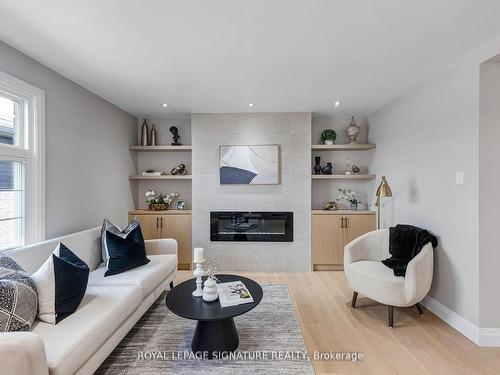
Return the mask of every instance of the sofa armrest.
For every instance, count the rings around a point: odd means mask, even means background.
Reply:
[[[408,305],[413,305],[420,302],[425,297],[429,291],[432,283],[433,275],[433,248],[431,243],[427,243],[422,249],[416,257],[415,257],[408,263],[405,276],[405,281],[406,301]]]
[[[29,375],[38,374],[43,375],[48,374],[48,368],[45,350],[42,339],[37,335],[31,332],[2,332],[0,335],[0,349],[1,367],[0,372],[4,374]]]
[[[145,240],[146,255],[156,255],[169,254],[178,255],[178,245],[176,239],[153,239],[149,240]]]
[[[344,269],[348,269],[349,265],[357,261],[368,260],[376,261],[381,260],[382,247],[386,245],[388,229],[382,229],[369,232],[355,239],[345,246],[344,251]]]

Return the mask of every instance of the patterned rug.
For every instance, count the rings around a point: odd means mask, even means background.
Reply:
[[[158,299],[109,356],[95,374],[119,375],[154,374],[183,374],[188,375],[219,374],[223,375],[250,374],[314,374],[311,362],[307,359],[305,343],[295,316],[293,306],[286,285],[276,284],[262,284],[264,295],[260,304],[250,312],[234,318],[238,332],[240,344],[233,358],[215,359],[211,360],[194,358],[190,348],[196,322],[179,317],[169,311],[165,304],[165,293]]]

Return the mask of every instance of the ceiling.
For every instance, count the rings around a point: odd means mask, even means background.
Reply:
[[[412,1],[390,0],[150,0],[26,0],[20,1],[0,0],[0,39],[129,112],[133,114],[166,117],[193,112],[304,111],[368,114],[417,86],[491,38],[500,35],[500,0],[424,0]],[[338,98],[343,103],[337,109],[331,104]],[[251,102],[256,104],[251,110],[247,105]],[[162,108],[161,103],[168,103],[170,107]]]

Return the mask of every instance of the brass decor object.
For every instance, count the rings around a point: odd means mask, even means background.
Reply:
[[[141,128],[141,146],[147,146],[149,145],[148,128],[147,122],[145,117]]]
[[[152,124],[151,135],[150,142],[150,146],[156,146],[157,144],[157,132],[155,128],[155,124]]]
[[[378,188],[376,193],[377,199],[376,203],[377,209],[377,228],[380,229],[380,198],[385,197],[392,197],[392,192],[390,187],[387,181],[385,176],[382,176],[382,180]]]
[[[340,209],[340,207],[337,202],[333,201],[329,201],[323,208],[323,210],[336,211]]]

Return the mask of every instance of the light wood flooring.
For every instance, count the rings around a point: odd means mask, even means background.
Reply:
[[[477,346],[427,310],[420,317],[416,308],[394,309],[394,329],[387,326],[387,307],[359,295],[356,310],[350,307],[352,292],[347,283],[343,272],[323,271],[325,272],[264,273],[236,272],[260,283],[276,283],[287,284],[294,304],[297,318],[301,327],[307,348],[310,354],[315,351],[326,352],[362,352],[364,356],[363,362],[312,361],[316,374],[500,374],[500,348],[482,348]],[[176,279],[177,283],[193,277],[190,271],[179,271]]]

